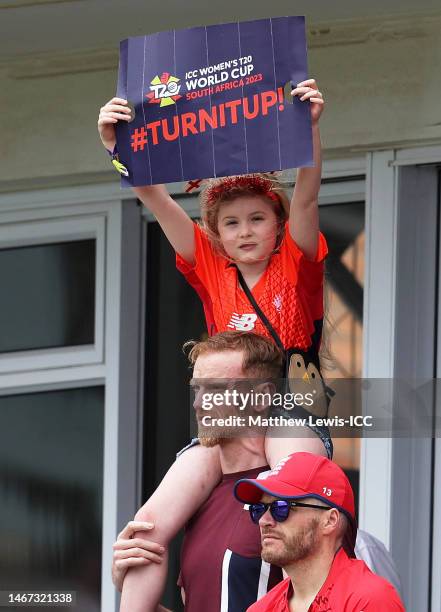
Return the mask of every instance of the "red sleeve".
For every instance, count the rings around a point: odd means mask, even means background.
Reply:
[[[176,253],[176,267],[183,275],[187,281],[195,290],[201,299],[203,306],[209,335],[215,334],[217,330],[213,312],[213,301],[218,297],[219,291],[217,280],[222,275],[222,270],[225,266],[225,259],[216,250],[212,245],[206,233],[198,224],[194,223],[195,255],[195,261],[194,265],[187,262],[180,254]]]
[[[324,273],[324,261],[327,255],[328,251],[326,240],[322,233],[319,233],[317,252],[315,257],[312,261],[306,258],[290,234],[288,222],[285,227],[285,235],[280,250],[282,258],[282,264],[285,269],[285,273],[288,278],[297,285],[298,290],[308,295],[313,295],[322,290]]]
[[[176,267],[185,277],[189,277],[196,275],[201,282],[206,286],[211,283],[217,267],[222,256],[217,253],[204,230],[196,223],[194,223],[195,257],[195,265],[189,264],[180,254],[176,253]]]

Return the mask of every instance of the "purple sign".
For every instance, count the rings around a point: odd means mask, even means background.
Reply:
[[[117,96],[127,99],[135,108],[135,118],[130,123],[117,122],[117,141],[120,160],[128,170],[130,176],[121,179],[124,186],[136,186],[283,169],[313,165],[310,105],[288,95],[292,85],[308,78],[304,16],[278,18],[169,31],[123,40],[120,46],[120,60]]]

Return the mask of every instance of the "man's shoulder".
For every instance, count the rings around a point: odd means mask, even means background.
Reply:
[[[385,578],[394,586],[398,593],[402,593],[401,582],[393,557],[382,542],[370,533],[358,529],[357,534],[357,538],[355,548],[356,558],[363,560],[374,573]]]
[[[282,603],[285,595],[288,590],[290,582],[290,578],[287,578],[281,582],[271,589],[268,593],[253,604],[248,608],[247,612],[259,612],[274,611],[279,609],[274,605]]]
[[[369,610],[375,610],[380,609],[380,604],[382,610],[398,611],[403,610],[404,612],[404,607],[398,594],[393,585],[384,578],[373,573],[363,560],[352,560],[348,569],[351,576],[350,580],[344,574],[340,577],[346,585],[350,585],[350,592],[347,593],[346,604],[362,605]]]

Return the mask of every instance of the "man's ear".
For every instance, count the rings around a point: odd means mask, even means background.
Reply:
[[[339,511],[335,508],[331,508],[331,510],[323,513],[324,515],[323,519],[322,524],[323,533],[329,535],[333,534],[335,532],[339,530],[340,515]]]
[[[267,381],[257,385],[254,389],[254,394],[255,400],[253,404],[254,411],[258,413],[268,411],[271,406],[273,396],[276,390],[274,383]],[[258,395],[256,398],[256,393]]]

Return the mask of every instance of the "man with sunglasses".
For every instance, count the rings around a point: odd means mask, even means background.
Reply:
[[[241,479],[235,484],[234,494],[239,501],[249,505],[251,521],[260,526],[263,560],[284,569],[288,577],[272,589],[262,598],[248,608],[248,612],[366,612],[370,611],[397,612],[406,610],[393,586],[384,579],[372,573],[364,562],[353,558],[356,533],[354,498],[351,486],[343,471],[329,459],[309,453],[295,453],[280,461],[274,469],[261,475],[255,479]]]

